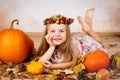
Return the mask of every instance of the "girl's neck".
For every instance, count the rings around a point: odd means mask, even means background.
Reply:
[[[62,48],[60,46],[56,46],[55,50],[59,50],[62,54],[63,53]]]

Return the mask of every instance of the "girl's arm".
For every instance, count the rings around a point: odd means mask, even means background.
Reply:
[[[74,47],[72,44],[72,53],[73,51],[72,57],[73,57],[72,61],[64,63],[54,64],[53,65],[53,69],[59,68],[60,69],[70,68],[75,66],[77,61],[77,55],[78,51],[75,45]]]
[[[41,61],[43,64],[45,61],[49,61],[51,57],[52,56],[55,49],[55,45],[53,43],[51,39],[52,39],[53,35],[49,34],[48,33],[45,37],[47,42],[49,45],[50,46],[46,52],[42,55],[38,61]]]
[[[71,68],[73,63],[73,61],[68,62],[64,63],[53,64],[50,69],[62,69]]]
[[[52,62],[46,61],[44,64],[44,66],[51,69],[63,69],[70,68],[75,66],[77,61],[77,53],[78,51],[76,47],[74,46],[72,47],[73,53],[72,55],[73,59],[71,61],[62,63],[54,64],[50,63]]]
[[[54,64],[48,61],[47,61],[43,64],[46,68],[53,69],[64,69],[73,67],[74,62],[75,63],[72,59],[72,61],[61,63],[56,63]]]
[[[55,47],[53,45],[52,47],[48,47],[50,48],[40,57],[38,61],[41,61],[43,64],[45,61],[49,61],[55,49]]]

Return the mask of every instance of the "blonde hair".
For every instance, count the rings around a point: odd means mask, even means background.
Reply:
[[[72,60],[72,55],[71,46],[70,42],[71,44],[71,36],[70,27],[68,25],[64,26],[66,27],[66,41],[59,46],[57,46],[58,50],[59,48],[63,54],[64,52],[64,57],[65,55],[63,62],[66,62]],[[47,34],[48,27],[46,24],[46,26],[42,40],[42,41],[38,49],[36,56],[41,56],[48,50],[49,46],[49,45],[46,40],[45,37],[46,33]]]

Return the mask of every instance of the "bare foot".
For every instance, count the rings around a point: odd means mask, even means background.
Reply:
[[[77,18],[79,23],[80,23],[82,27],[82,31],[86,33],[88,33],[91,29],[85,21],[81,16],[78,16]]]
[[[83,26],[85,26],[85,24],[86,24],[84,19],[80,16],[77,17],[79,23]]]
[[[77,17],[78,21],[82,26],[82,32],[83,30],[86,34],[87,33],[92,30],[93,30],[92,27],[92,22],[93,14],[95,10],[94,6],[93,8],[88,9],[86,12],[85,19],[84,19],[80,16]]]
[[[91,8],[86,11],[85,20],[85,21],[92,30],[92,24],[93,14],[95,10],[94,6],[93,8]]]

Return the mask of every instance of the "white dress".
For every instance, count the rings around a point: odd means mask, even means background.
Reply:
[[[78,51],[78,56],[79,58],[82,53],[83,55],[91,51],[100,50],[102,50],[106,52],[106,51],[99,42],[98,42],[91,37],[87,35],[83,34],[75,34],[71,36],[72,40],[71,41],[72,46],[76,47]]]

